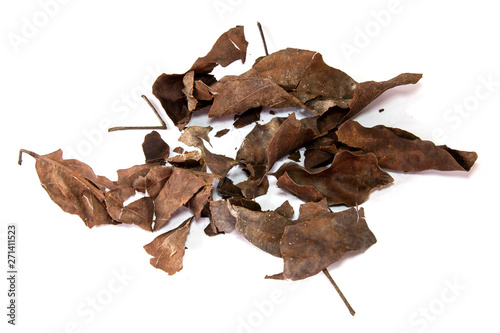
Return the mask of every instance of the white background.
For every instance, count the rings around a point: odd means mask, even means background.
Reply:
[[[317,1],[109,1],[69,1],[43,9],[42,1],[2,2],[0,10],[1,34],[1,92],[2,192],[0,313],[2,332],[16,332],[302,332],[444,332],[497,331],[500,293],[498,285],[499,219],[495,209],[498,202],[497,142],[500,83],[498,32],[498,12],[491,1],[398,1]],[[22,167],[16,163],[20,147],[45,154],[62,147],[67,158],[80,158],[100,174],[116,180],[115,170],[144,162],[141,146],[146,131],[107,133],[101,129],[118,125],[157,125],[157,119],[139,97],[144,92],[159,106],[149,87],[160,73],[184,73],[198,56],[206,54],[219,35],[235,25],[244,25],[249,47],[246,65],[236,64],[216,72],[218,76],[242,73],[264,52],[255,23],[262,22],[271,52],[290,47],[320,51],[328,64],[344,71],[358,81],[388,79],[404,71],[425,74],[417,85],[397,88],[383,95],[355,119],[367,126],[382,124],[406,129],[419,136],[457,149],[478,151],[479,159],[471,172],[405,174],[391,172],[396,181],[388,188],[373,192],[364,206],[368,224],[379,241],[364,254],[349,257],[329,269],[358,314],[352,318],[323,274],[298,283],[264,280],[264,275],[281,272],[283,262],[255,248],[235,233],[209,238],[202,231],[208,221],[201,219],[192,225],[182,271],[172,277],[152,267],[143,246],[157,236],[136,227],[110,226],[88,229],[78,217],[62,212],[39,185],[32,158],[26,156]],[[6,232],[8,222],[18,224],[18,326],[7,325]],[[252,125],[212,141],[214,151],[233,156]],[[298,212],[299,201],[274,188],[272,176],[270,195],[258,199],[264,209],[273,209],[289,198]],[[232,123],[232,117],[208,121],[203,113],[190,124],[220,126]],[[178,130],[168,121],[169,130],[161,132],[172,148],[177,146]],[[177,226],[188,214],[182,211],[167,228]],[[29,22],[38,24],[36,30],[25,28]],[[346,54],[348,44],[357,53]],[[276,113],[286,116],[290,110]]]

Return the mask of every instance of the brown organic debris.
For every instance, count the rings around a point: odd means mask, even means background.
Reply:
[[[312,172],[297,164],[292,162],[288,162],[281,166],[277,172],[273,174],[278,180],[277,185],[297,196],[304,201],[316,201],[323,198],[327,200],[328,205],[335,205],[344,204],[350,206],[355,206],[360,204],[367,200],[370,192],[374,189],[380,187],[385,186],[393,182],[393,178],[387,173],[381,170],[378,165],[376,156],[370,153],[363,155],[356,155],[348,151],[342,151],[336,155],[332,163],[329,167],[318,169]]]
[[[89,228],[106,224],[133,224],[147,231],[166,229],[179,209],[190,208],[193,216],[178,226],[158,236],[143,248],[152,256],[150,263],[171,275],[182,270],[186,240],[194,219],[210,219],[204,231],[208,236],[237,232],[252,244],[270,254],[283,259],[283,272],[266,278],[299,280],[323,272],[335,288],[352,314],[353,310],[330,275],[328,267],[351,252],[363,252],[377,241],[367,225],[363,208],[357,207],[368,199],[371,191],[391,184],[394,180],[384,169],[411,172],[433,169],[444,171],[470,171],[477,158],[477,153],[437,146],[401,129],[380,125],[368,129],[352,119],[385,91],[401,85],[415,84],[422,78],[422,74],[404,73],[386,81],[358,82],[342,71],[326,64],[319,52],[288,47],[269,54],[260,22],[259,27],[265,51],[247,72],[224,76],[218,80],[212,72],[218,65],[225,67],[238,60],[245,63],[247,44],[242,26],[237,26],[223,33],[205,56],[199,57],[187,71],[179,74],[160,74],[153,85],[152,92],[181,134],[178,140],[194,150],[187,151],[180,147],[173,148],[174,156],[170,156],[170,147],[155,130],[147,134],[142,145],[146,163],[118,170],[116,182],[95,174],[87,164],[73,159],[63,159],[61,149],[43,156],[28,150],[20,149],[19,164],[23,153],[36,158],[35,168],[42,185],[52,200],[64,211],[79,216]],[[277,209],[264,211],[259,203],[269,199],[270,175],[274,175],[279,188],[303,200],[298,218],[293,220],[294,210],[287,200]],[[215,144],[236,139],[239,129],[253,123],[233,158],[222,153]],[[231,138],[210,142],[211,131],[215,128],[218,139],[230,131],[215,127],[226,119],[207,119],[234,115],[234,132]],[[166,129],[165,123],[148,98],[143,96],[158,118],[162,126],[113,127],[110,131],[129,129]],[[277,112],[263,107],[280,108],[284,115],[261,123],[260,118]],[[197,121],[205,115],[208,126],[189,125],[193,113],[205,109],[192,118]],[[353,208],[333,213],[328,206],[345,205]],[[245,178],[232,177],[238,170],[243,172]],[[303,163],[283,162],[284,157]]]
[[[157,237],[150,243],[144,246],[147,253],[154,257],[150,259],[150,262],[153,267],[161,269],[171,275],[180,271],[183,267],[183,257],[185,253],[185,243],[190,230],[190,228],[193,218],[193,216],[185,221],[179,226]]]
[[[446,146],[437,146],[429,141],[425,141],[406,131],[381,125],[371,128],[367,128],[354,121],[348,121],[341,126],[337,133],[339,140],[349,146],[361,149],[363,152],[372,153],[378,158],[378,162],[381,167],[393,170],[414,172],[432,169],[444,171],[469,171],[473,165],[477,158],[477,153],[473,152],[461,151],[452,149]]]
[[[52,153],[45,155],[40,155],[30,151],[22,149],[20,152],[19,164],[21,164],[21,157],[22,153],[28,154],[36,159],[35,167],[42,186],[47,192],[52,200],[64,211],[68,213],[77,215],[84,221],[85,225],[91,228],[97,225],[117,223],[107,214],[105,202],[105,186],[98,186],[101,182],[90,167],[84,163],[74,159],[64,160],[62,150],[58,150]]]

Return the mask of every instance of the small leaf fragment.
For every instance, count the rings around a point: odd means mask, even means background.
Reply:
[[[147,253],[154,257],[150,259],[150,262],[153,267],[161,269],[171,275],[172,275],[183,269],[183,257],[185,253],[185,243],[190,230],[190,226],[194,218],[193,216],[185,221],[179,226],[157,237],[150,243],[144,246]]]

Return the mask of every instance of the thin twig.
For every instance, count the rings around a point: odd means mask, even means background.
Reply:
[[[260,22],[257,22],[257,23],[261,37],[264,47],[266,56],[268,56],[269,55],[265,38],[262,27]]]
[[[346,306],[351,314],[352,315],[354,316],[355,315],[355,311],[354,310],[349,303],[337,285],[331,276],[328,270],[325,268],[323,271],[323,272],[329,280],[334,287]]]
[[[163,120],[156,109],[145,95],[140,96],[144,99],[153,111],[159,120],[162,125],[160,126],[133,126],[131,127],[127,126],[123,126],[113,127],[108,129],[108,132],[123,130],[146,130],[163,129],[167,129],[166,123]]]

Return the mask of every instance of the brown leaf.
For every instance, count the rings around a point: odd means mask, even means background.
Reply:
[[[287,158],[296,162],[299,162],[301,158],[301,154],[298,150],[290,154]]]
[[[211,184],[202,187],[188,202],[186,205],[189,209],[191,209],[196,219],[197,218],[201,215],[201,214],[206,205],[212,200],[212,191],[213,187]]]
[[[296,119],[295,113],[291,113],[287,118],[276,117],[264,125],[256,124],[252,130],[246,137],[237,153],[236,160],[245,165],[254,179],[261,179],[265,172],[270,170],[276,161],[301,147],[314,138],[314,131]]]
[[[165,184],[167,180],[170,176],[172,172],[173,167],[151,166],[145,176],[140,176],[136,177],[131,186],[136,190],[144,193],[147,191],[149,197],[155,199]]]
[[[381,167],[389,169],[408,172],[412,172],[433,169],[444,171],[460,170],[461,171],[469,171],[478,157],[475,152],[469,152],[450,149],[446,146],[437,146],[429,141],[424,141],[410,133],[396,128],[392,128],[380,125],[372,128],[366,128],[354,121],[347,121],[336,131],[340,141],[350,146],[362,149],[363,152],[369,152],[375,154]]]
[[[220,196],[225,199],[233,197],[238,198],[244,197],[241,188],[237,187],[230,178],[226,177],[225,177],[221,179],[220,179],[216,189]]]
[[[134,224],[148,231],[152,231],[152,226],[154,211],[154,205],[153,198],[146,196],[127,204],[127,200],[136,194],[136,191],[145,193],[148,183],[147,177],[150,173],[152,169],[157,170],[167,170],[171,169],[157,165],[147,164],[137,165],[127,169],[122,169],[117,171],[118,179],[113,186],[108,189],[105,194],[107,211],[114,220],[123,223],[130,224]],[[138,189],[136,186],[140,186]]]
[[[324,196],[313,186],[309,185],[300,185],[293,180],[286,171],[282,176],[278,177],[277,186],[293,194],[299,198],[304,201],[311,201],[315,202],[323,200]]]
[[[241,60],[244,64],[246,57],[246,52],[248,43],[245,39],[243,26],[237,26],[229,30],[221,35],[215,43],[209,53],[203,57],[198,58],[193,65],[190,70],[195,72],[198,74],[209,73],[218,65],[225,67],[237,60]]]
[[[256,108],[252,108],[246,111],[239,115],[235,115],[234,119],[235,119],[233,126],[236,128],[241,128],[259,120],[260,120],[260,114],[262,110],[262,107],[258,107]]]
[[[258,76],[271,78],[271,80],[289,92],[303,103],[307,105],[309,110],[316,114],[322,114],[330,108],[336,105],[343,107],[347,107],[349,100],[352,98],[356,83],[352,78],[340,70],[330,67],[324,62],[321,54],[313,51],[289,48],[275,52],[260,61],[249,71],[241,76],[248,77]]]
[[[311,129],[307,128],[300,122],[296,118],[293,112],[282,124],[278,129],[272,138],[267,149],[267,170],[271,170],[276,161],[303,146],[314,138],[314,133]]]
[[[182,154],[184,151],[185,150],[181,147],[175,147],[173,150],[174,152],[178,154]]]
[[[225,200],[219,200],[215,201],[210,201],[210,224],[215,233],[226,233],[230,232],[235,229],[236,219],[230,212],[230,208],[231,204]]]
[[[152,226],[154,211],[154,203],[152,197],[143,197],[126,205],[124,203],[129,197],[126,196],[124,191],[120,188],[115,188],[106,193],[106,200],[107,210],[109,214],[115,221],[127,224],[133,224],[138,226],[147,231],[152,231]]]
[[[261,178],[266,172],[268,161],[268,147],[279,128],[286,119],[285,118],[275,117],[267,123],[263,125],[257,124],[254,127],[245,138],[237,153],[236,160],[245,165],[251,171],[251,176],[257,179]]]
[[[167,232],[157,237],[150,243],[144,246],[147,253],[154,257],[150,259],[150,262],[153,267],[161,269],[171,275],[183,269],[183,258],[185,251],[185,243],[190,230],[191,223],[194,217],[191,217],[185,221],[178,227]]]
[[[342,151],[336,155],[331,165],[327,168],[322,168],[312,172],[309,171],[299,165],[292,162],[288,162],[282,165],[277,172],[273,174],[278,180],[277,185],[285,190],[290,192],[305,201],[318,201],[318,192],[323,197],[327,199],[328,205],[335,205],[344,204],[350,206],[355,206],[362,203],[368,198],[370,191],[376,188],[390,184],[393,180],[391,176],[380,169],[377,163],[377,159],[374,154],[356,155],[346,151]],[[305,189],[299,186],[308,187]],[[287,175],[283,179],[285,172]]]
[[[227,134],[230,130],[228,129],[223,129],[219,131],[215,134],[216,135],[214,136],[219,138]]]
[[[142,145],[146,160],[146,163],[165,163],[165,160],[169,157],[170,149],[167,143],[163,140],[158,132],[154,131],[146,135],[144,141]]]
[[[180,129],[185,128],[191,117],[191,113],[188,108],[186,97],[183,91],[185,89],[183,79],[185,74],[168,74],[162,73],[156,80],[153,85],[153,94],[160,102],[164,110],[175,125]]]
[[[184,205],[195,196],[202,187],[212,184],[217,177],[215,175],[202,172],[179,168],[175,167],[171,175],[168,179],[165,185],[155,200],[155,209],[156,219],[154,227],[155,231],[160,229],[168,223],[173,213],[182,206]]]
[[[35,167],[42,186],[47,192],[52,200],[64,211],[68,213],[77,215],[84,221],[85,225],[91,228],[97,225],[108,224],[116,224],[106,212],[105,195],[105,189],[102,185],[102,177],[98,178],[87,164],[74,159],[64,160],[62,150],[58,150],[52,153],[45,155],[39,155],[33,152],[21,149],[19,162],[21,165],[21,154],[24,153],[28,154],[36,159]]]
[[[380,82],[372,81],[361,82],[357,86],[349,106],[349,112],[345,116],[343,120],[344,121],[351,118],[365,108],[369,104],[384,92],[397,86],[411,84],[415,84],[422,78],[422,74],[404,73],[389,80]]]
[[[233,28],[221,35],[214,45],[211,51],[204,57],[198,58],[191,68],[183,74],[161,74],[157,79],[153,85],[153,94],[159,99],[162,106],[173,123],[181,130],[187,125],[191,118],[192,112],[206,107],[211,104],[212,97],[208,87],[216,82],[215,76],[208,74],[219,64],[224,67],[237,60],[240,59],[244,62],[246,55],[246,49],[247,43],[244,37],[243,27],[239,26]]]
[[[182,154],[171,157],[167,159],[169,163],[176,167],[189,169],[199,171],[203,171],[206,169],[205,166],[203,156],[201,152],[197,150],[192,151],[187,151]]]
[[[280,246],[280,241],[285,227],[293,223],[290,219],[290,204],[286,201],[282,206],[274,211],[254,211],[246,208],[235,206],[231,206],[231,212],[236,218],[236,228],[238,232],[250,242],[259,248],[275,256],[281,257]],[[293,216],[293,208],[291,214]]]
[[[263,77],[259,77],[243,78],[235,76],[226,76],[210,87],[211,91],[214,96],[213,104],[208,114],[209,117],[217,117],[235,114],[239,114],[253,108],[264,107],[274,107],[279,108],[295,106],[306,108],[298,99],[291,95],[269,78]]]
[[[252,199],[266,194],[268,190],[269,186],[269,182],[267,176],[263,176],[259,179],[250,178],[235,185],[237,187],[241,189],[242,194],[244,198],[248,199]]]
[[[239,163],[231,158],[224,155],[216,154],[211,152],[202,144],[201,148],[204,160],[206,165],[210,170],[214,174],[218,175],[220,178],[224,178],[231,169]]]
[[[285,227],[280,243],[280,249],[284,262],[283,279],[300,280],[315,275],[343,257],[346,253],[356,251],[364,251],[376,242],[376,238],[366,224],[363,208],[358,209],[352,208],[336,213],[331,212],[323,201],[322,203],[308,203],[301,206],[299,218],[295,223]]]
[[[185,128],[178,140],[179,141],[189,146],[200,148],[204,145],[202,139],[210,144],[210,139],[208,136],[209,133],[213,128],[209,126],[205,127],[197,126],[190,126]]]

